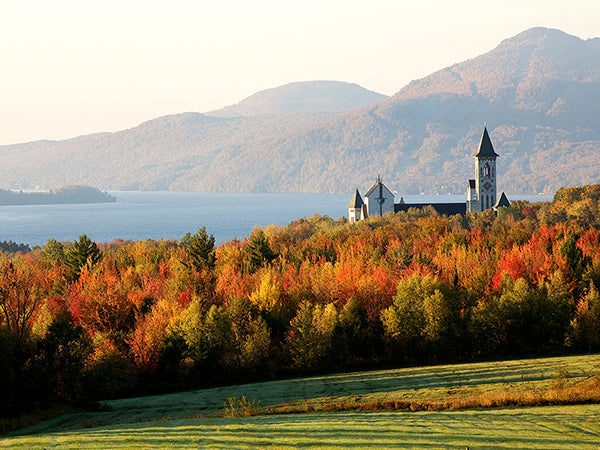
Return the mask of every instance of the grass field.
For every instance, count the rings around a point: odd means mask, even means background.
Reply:
[[[319,405],[343,401],[361,402],[392,399],[431,400],[482,393],[547,389],[558,382],[568,385],[577,384],[600,372],[600,355],[578,356],[411,368],[345,374],[233,386],[166,395],[127,399],[105,402],[108,411],[62,415],[0,439],[0,448],[111,448],[177,448],[208,446],[219,448],[264,447],[385,447],[438,446],[442,448],[476,448],[493,446],[501,448],[598,448],[600,444],[600,405],[587,405],[435,411],[353,411],[322,413],[265,415],[249,417],[206,417],[223,412],[226,398],[244,396],[266,409],[283,404]]]
[[[117,448],[137,448],[142,449],[211,447],[216,448],[375,448],[408,448],[412,447],[445,448],[492,448],[597,449],[600,443],[600,405],[584,405],[582,406],[429,412],[353,412],[231,418],[186,419],[133,424],[9,438],[0,441],[0,447],[8,449],[77,448],[96,449]]]

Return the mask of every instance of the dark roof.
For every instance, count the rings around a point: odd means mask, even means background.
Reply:
[[[474,156],[477,157],[492,157],[494,158],[499,156],[495,152],[488,133],[486,128],[484,125],[484,130],[479,144],[478,151]]]
[[[395,212],[406,211],[410,208],[422,209],[428,206],[432,206],[435,211],[439,214],[449,216],[459,214],[464,215],[467,209],[466,206],[466,201],[461,203],[407,203],[395,204]]]
[[[348,208],[360,208],[364,203],[359,193],[358,189],[356,189],[354,194],[348,206]]]
[[[470,189],[475,189],[476,187],[476,180],[472,179],[468,180],[468,185]]]
[[[504,192],[502,192],[501,195],[493,207],[494,209],[498,209],[500,207],[508,207],[510,206],[510,202],[506,196]]]

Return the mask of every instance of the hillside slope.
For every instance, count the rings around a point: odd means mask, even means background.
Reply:
[[[295,83],[255,94],[236,105],[206,114],[188,113],[160,118],[118,133],[90,135],[59,142],[39,142],[0,147],[0,188],[20,189],[84,183],[108,189],[157,189],[244,192],[350,192],[356,187],[367,189],[379,173],[388,187],[401,193],[465,193],[467,179],[473,176],[473,156],[485,122],[499,157],[499,188],[509,193],[550,193],[563,186],[590,184],[600,181],[600,125],[600,39],[582,40],[557,30],[536,27],[506,40],[488,53],[441,70],[406,86],[391,98],[372,104],[377,96],[355,85],[331,82]],[[344,112],[348,108],[357,106],[348,97],[362,98],[362,108]]]
[[[257,190],[255,185],[239,180],[232,183],[227,177],[229,164],[240,154],[260,146],[266,138],[306,128],[344,111],[388,98],[353,84],[330,81],[317,81],[290,84],[258,93],[233,106],[205,114],[191,112],[162,117],[148,121],[134,128],[113,133],[98,133],[60,141],[41,141],[0,147],[0,188],[11,189],[50,188],[66,184],[90,184],[108,189],[129,190],[173,190],[244,191]],[[264,190],[279,190],[266,186]]]

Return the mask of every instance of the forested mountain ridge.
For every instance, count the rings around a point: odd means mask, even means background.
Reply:
[[[596,120],[600,115],[600,39],[582,40],[557,30],[533,28],[506,40],[488,53],[441,70],[407,85],[391,98],[374,104],[376,95],[354,85],[330,82],[295,83],[259,93],[233,106],[205,114],[187,113],[159,118],[122,132],[91,135],[59,142],[46,141],[0,147],[0,175],[5,188],[20,189],[86,182],[106,189],[181,190],[245,192],[350,192],[356,187],[367,189],[379,173],[388,187],[402,194],[427,193],[464,193],[467,179],[473,177],[473,157],[485,120],[498,155],[499,188],[509,194],[553,192],[560,187],[594,183],[600,179],[600,129]],[[363,107],[342,113],[349,105],[341,100],[352,93],[365,98]]]

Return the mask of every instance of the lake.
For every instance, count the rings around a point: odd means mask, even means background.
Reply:
[[[336,219],[347,214],[347,207],[352,194],[247,194],[111,191],[117,198],[117,203],[93,204],[34,205],[0,206],[0,241],[10,241],[31,245],[44,245],[51,237],[60,241],[74,241],[84,233],[97,242],[109,242],[115,239],[143,240],[148,239],[179,239],[187,232],[194,233],[204,226],[217,242],[248,236],[256,225],[264,227],[270,224],[285,225],[298,218],[310,217],[316,214],[326,215]],[[465,200],[465,195],[446,195],[442,196],[404,196],[405,202],[456,202]],[[551,196],[517,196],[532,201],[552,199]]]

